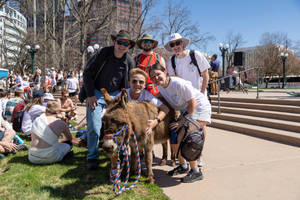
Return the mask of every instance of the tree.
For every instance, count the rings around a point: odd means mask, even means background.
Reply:
[[[288,53],[289,55],[286,61],[286,75],[296,75],[300,74],[298,65],[299,57],[293,53],[295,52],[291,48],[292,41],[286,36],[288,35],[280,32],[276,33],[264,33],[261,38],[260,42],[261,46],[256,47],[256,56],[257,64],[261,69],[261,75],[265,78],[267,86],[270,81],[275,78],[282,77],[283,72],[282,61],[280,54],[283,53]],[[278,79],[278,86],[280,86],[280,79]]]
[[[0,0],[0,8],[5,5],[8,0]]]
[[[226,36],[226,38],[223,44],[229,44],[229,47],[228,52],[226,57],[227,65],[229,66],[233,65],[234,52],[235,52],[237,48],[241,47],[245,42],[241,34],[239,33],[235,33],[231,31]]]
[[[158,17],[153,17],[153,22],[151,26],[153,33],[161,38],[161,43],[164,44],[165,42],[165,37],[173,33],[180,33],[184,37],[190,38],[190,44],[200,49],[204,49],[208,41],[215,38],[206,32],[200,32],[198,23],[193,23],[190,18],[190,12],[188,8],[183,6],[181,3],[177,3],[173,0],[169,0],[166,9],[164,9],[164,12],[156,15]],[[155,34],[155,32],[158,33],[159,34]]]

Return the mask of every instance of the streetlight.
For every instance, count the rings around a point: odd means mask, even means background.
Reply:
[[[224,47],[222,43],[219,43],[219,48],[222,54],[222,75],[224,78],[225,74],[225,55],[227,51],[229,48],[229,44],[226,44]]]
[[[87,52],[92,54],[100,48],[99,44],[94,44],[92,47],[91,45],[87,47]]]
[[[285,88],[286,83],[285,85],[286,79],[286,72],[285,63],[288,56],[288,53],[283,53],[283,51],[280,55],[282,60],[283,66],[283,77],[282,88]]]
[[[31,55],[32,61],[32,73],[33,75],[35,71],[34,64],[34,58],[35,54],[40,48],[40,46],[39,45],[35,45],[34,47],[29,46],[31,45],[26,45],[25,48],[27,49],[28,53],[32,54]]]

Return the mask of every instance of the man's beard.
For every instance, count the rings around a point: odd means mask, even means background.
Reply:
[[[149,52],[153,49],[151,47],[149,48],[141,48],[144,50],[142,51]]]

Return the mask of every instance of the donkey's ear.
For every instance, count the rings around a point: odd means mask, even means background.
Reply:
[[[121,101],[122,102],[120,102],[122,107],[125,109],[127,105],[128,101],[128,95],[126,91],[126,89],[122,88]]]
[[[108,106],[113,100],[110,96],[106,89],[105,88],[101,88],[100,90],[103,96],[105,101],[107,104]]]

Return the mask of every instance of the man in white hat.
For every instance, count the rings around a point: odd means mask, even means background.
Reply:
[[[158,41],[154,40],[151,34],[144,34],[141,39],[137,40],[136,44],[141,50],[142,48],[142,53],[138,55],[135,57],[136,67],[137,67],[147,72],[148,76],[146,84],[146,90],[149,92],[153,95],[158,95],[159,91],[155,85],[153,83],[149,77],[149,67],[157,62],[158,62],[164,67],[166,67],[165,64],[164,58],[163,58],[157,53],[153,51],[157,46],[158,45]]]
[[[179,33],[174,33],[169,36],[168,42],[164,45],[165,49],[174,54],[167,62],[167,70],[169,75],[175,75],[180,77],[191,82],[194,88],[198,89],[202,93],[206,96],[206,89],[208,85],[209,77],[209,72],[210,64],[202,53],[198,51],[190,50],[186,49],[189,44],[190,40],[181,36]],[[206,125],[203,125],[203,131],[206,136]],[[202,163],[199,158],[198,165],[202,167]]]

